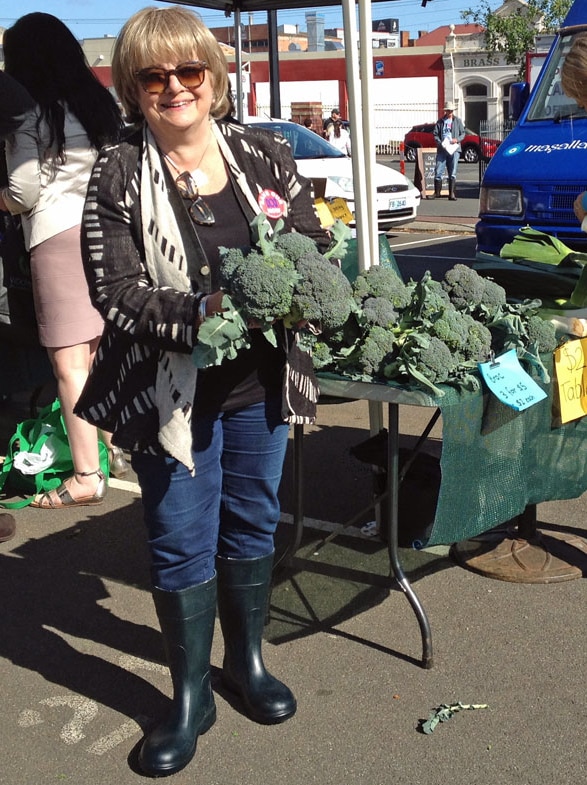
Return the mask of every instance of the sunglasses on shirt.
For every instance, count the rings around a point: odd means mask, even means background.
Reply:
[[[195,223],[202,226],[212,226],[215,222],[215,218],[213,212],[209,206],[200,195],[198,188],[193,178],[189,172],[185,171],[178,176],[175,181],[180,194],[185,198],[190,200],[189,212],[190,216]]]
[[[149,94],[162,94],[168,89],[170,76],[175,76],[182,86],[187,89],[194,89],[202,85],[208,65],[203,61],[190,61],[179,65],[175,69],[167,70],[156,67],[147,67],[136,72],[135,76],[142,89]]]

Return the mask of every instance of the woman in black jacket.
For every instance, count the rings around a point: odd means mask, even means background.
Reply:
[[[288,687],[265,671],[261,655],[261,639],[272,569],[275,530],[279,517],[278,489],[288,436],[288,421],[311,421],[317,393],[311,370],[290,371],[290,360],[299,358],[292,336],[281,330],[281,342],[275,347],[254,329],[251,348],[218,366],[197,372],[191,358],[201,323],[223,307],[218,282],[219,246],[252,247],[251,220],[261,212],[284,219],[286,232],[296,230],[313,237],[323,249],[329,240],[316,218],[308,182],[299,176],[286,140],[260,128],[247,128],[225,117],[231,108],[226,60],[214,36],[193,12],[177,7],[138,11],[123,27],[113,54],[113,82],[129,119],[137,128],[124,143],[103,150],[95,165],[86,201],[82,246],[93,301],[105,318],[106,328],[90,378],[76,411],[87,420],[113,431],[115,443],[130,450],[141,488],[152,563],[153,594],[174,684],[174,702],[168,718],[144,739],[139,758],[142,769],[152,775],[170,774],[183,768],[195,754],[197,737],[215,722],[215,706],[210,684],[210,654],[217,601],[225,645],[223,681],[240,696],[245,713],[259,723],[278,723],[294,715],[297,702]]]

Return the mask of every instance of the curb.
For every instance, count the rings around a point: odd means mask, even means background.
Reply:
[[[471,220],[463,217],[462,222],[445,221],[441,218],[434,218],[430,220],[423,220],[419,218],[402,228],[406,231],[418,231],[441,232],[454,233],[475,234],[475,224],[468,222]]]

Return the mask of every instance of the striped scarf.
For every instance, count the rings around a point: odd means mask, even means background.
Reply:
[[[154,286],[172,288],[184,292],[191,292],[191,283],[187,271],[186,253],[175,215],[167,194],[162,160],[153,135],[145,123],[143,133],[143,149],[141,167],[140,189],[142,228],[146,266]],[[192,450],[191,418],[196,385],[197,371],[189,355],[177,352],[163,351],[159,355],[155,388],[155,401],[159,416],[159,443],[167,453],[185,465],[190,471],[195,472]]]

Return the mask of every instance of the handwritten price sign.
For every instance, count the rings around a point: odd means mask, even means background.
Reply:
[[[493,361],[479,364],[479,368],[483,378],[492,393],[502,402],[517,411],[522,411],[537,403],[547,397],[543,389],[524,371],[519,362],[515,349],[511,349]]]
[[[587,412],[587,339],[570,340],[563,344],[555,351],[554,360],[560,408],[561,423],[565,423],[584,416]]]

